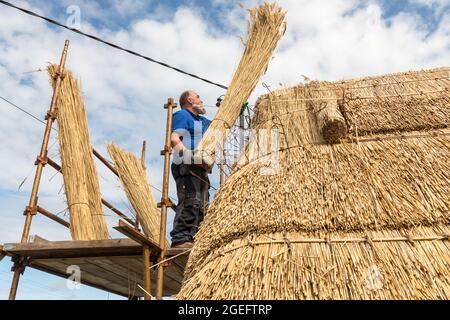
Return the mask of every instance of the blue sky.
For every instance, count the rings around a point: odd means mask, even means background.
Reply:
[[[100,15],[96,12],[85,12],[85,19],[88,19],[91,24],[98,28],[106,28],[111,30],[115,30],[125,28],[135,21],[141,19],[148,17],[156,17],[160,21],[166,21],[172,18],[178,7],[183,6],[194,8],[199,11],[208,23],[226,32],[233,32],[234,30],[228,28],[228,24],[222,19],[224,11],[232,9],[236,6],[236,1],[207,1],[195,0],[185,1],[181,0],[161,1],[152,0],[148,1],[128,1],[135,4],[136,10],[122,11],[118,8],[111,5],[111,0],[87,1],[81,0],[61,1],[57,2],[51,1],[43,5],[42,1],[35,0],[29,2],[43,8],[45,13],[55,17],[62,17],[69,5],[78,5],[84,11],[88,11],[91,7],[104,12]],[[383,10],[383,17],[388,18],[396,15],[402,12],[414,13],[420,15],[423,21],[429,28],[431,32],[437,27],[444,12],[445,7],[436,9],[445,2],[433,1],[387,0],[380,0],[379,3]],[[365,6],[369,1],[362,1],[360,5]],[[447,10],[449,6],[447,2]]]
[[[65,39],[72,40],[67,65],[82,81],[89,119],[92,143],[106,156],[106,144],[114,140],[123,148],[138,153],[144,138],[149,144],[147,162],[149,181],[161,189],[162,175],[162,160],[159,154],[163,144],[165,115],[163,105],[169,97],[177,98],[182,91],[189,88],[197,90],[207,105],[213,105],[224,90],[197,81],[47,24],[41,21],[0,5],[0,95],[43,118],[52,95],[45,72],[25,73],[45,66],[49,61],[57,62]],[[314,79],[331,80],[450,65],[450,0],[285,0],[278,3],[288,11],[288,29],[263,79],[272,89],[299,84],[302,73]],[[81,14],[80,29],[226,85],[230,80],[243,48],[241,41],[246,32],[246,11],[237,5],[237,1],[216,0],[210,1],[78,0],[48,1],[28,0],[11,1],[16,4],[25,6],[63,22],[68,20],[67,9],[72,5],[79,6]],[[43,126],[0,101],[0,166],[9,170],[0,171],[0,243],[18,242],[23,224],[22,212],[27,202],[33,176],[33,163],[39,150]],[[19,288],[18,299],[105,299],[109,296],[101,291],[85,287],[80,291],[65,290],[61,279],[28,269]],[[44,174],[39,202],[51,211],[66,215],[63,193],[58,194],[63,180],[48,169]],[[119,182],[103,166],[98,166],[103,196],[127,213],[128,203]],[[50,240],[64,240],[69,238],[67,231],[37,216],[31,232]],[[10,281],[10,261],[6,257],[0,264],[0,299],[6,299]],[[50,155],[58,160],[57,139],[52,137]],[[266,90],[259,84],[250,100],[251,105]],[[262,1],[243,0],[244,7],[249,8]],[[111,228],[118,223],[108,212],[107,220]],[[217,169],[213,176],[213,185],[218,186]],[[28,176],[20,191],[17,186]],[[208,117],[213,117],[215,110],[210,108]],[[161,194],[154,190],[154,195],[158,200]],[[169,230],[173,215],[169,215]],[[171,194],[175,194],[172,181]]]
[[[413,2],[406,0],[382,0],[381,2],[384,12],[384,17],[388,18],[396,15],[401,12],[405,12],[414,13],[420,16],[422,21],[426,26],[429,32],[432,33],[438,27],[441,20],[446,10],[450,9],[448,2],[445,7],[438,7],[438,3],[432,3],[428,4],[425,2]]]

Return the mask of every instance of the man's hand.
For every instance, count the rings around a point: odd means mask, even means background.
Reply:
[[[181,154],[179,155],[183,157],[183,163],[188,164],[192,164],[200,166],[204,168],[205,170],[210,171],[212,167],[206,163],[205,162],[200,153],[187,149],[184,149]]]
[[[211,171],[213,165],[210,165],[205,162],[200,152],[195,152],[189,149],[187,149],[180,138],[179,134],[173,131],[171,138],[173,150],[173,153],[178,155],[183,158],[183,163],[188,164],[193,164],[201,166],[207,171]]]
[[[183,158],[183,162],[186,164],[190,164],[201,165],[202,163],[202,159],[191,150],[187,149],[184,149],[180,154]]]
[[[171,144],[173,149],[173,153],[176,154],[180,154],[178,155],[182,156],[183,152],[188,149],[184,146],[179,134],[175,132],[174,131],[171,135]]]
[[[214,165],[214,160],[210,157],[206,156],[206,154],[202,153],[205,151],[200,151],[196,150],[194,154],[195,154],[194,159],[198,159],[196,160],[206,171],[211,172]],[[212,160],[213,162],[212,163],[208,163],[208,160]]]

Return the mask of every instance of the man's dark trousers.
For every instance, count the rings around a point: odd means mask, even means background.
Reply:
[[[209,201],[209,191],[210,183],[208,177],[208,172],[201,166],[195,165],[179,164],[181,165],[172,164],[172,173],[176,182],[178,201],[174,223],[173,230],[170,234],[172,239],[172,246],[182,243],[193,241],[200,225],[203,220]]]

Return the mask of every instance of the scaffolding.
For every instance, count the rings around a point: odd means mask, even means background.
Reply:
[[[165,244],[167,216],[167,209],[176,207],[169,198],[169,188],[171,145],[170,138],[173,112],[177,107],[172,98],[163,106],[167,111],[167,123],[164,150],[160,152],[164,159],[164,171],[162,197],[158,206],[161,210],[160,236],[158,244],[140,232],[138,221],[132,220],[106,200],[102,199],[102,204],[117,215],[120,219],[115,229],[127,238],[89,241],[63,241],[51,242],[37,236],[30,242],[30,230],[33,218],[38,213],[70,229],[70,223],[38,205],[38,195],[43,169],[47,165],[62,173],[61,166],[48,157],[48,147],[53,123],[57,120],[57,102],[60,86],[64,76],[65,65],[70,41],[66,41],[62,52],[50,107],[46,117],[46,125],[40,152],[35,163],[36,170],[29,202],[24,212],[25,222],[20,243],[0,245],[0,257],[9,256],[13,262],[13,277],[9,296],[9,300],[15,300],[20,278],[27,266],[47,273],[68,278],[70,266],[78,266],[82,274],[80,282],[87,285],[132,299],[140,299],[151,300],[153,296],[160,300],[165,296],[175,295],[180,289],[183,279],[183,275],[189,252],[185,249],[168,249]],[[93,155],[113,173],[118,176],[116,169],[93,148]],[[145,164],[146,142],[142,149],[142,163]]]

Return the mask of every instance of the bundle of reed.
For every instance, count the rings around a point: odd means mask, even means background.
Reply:
[[[373,101],[365,99],[350,99],[345,102],[344,106],[350,128],[351,134],[360,136],[378,133],[386,133],[408,131],[415,131],[437,129],[447,127],[448,119],[450,119],[450,78],[447,89],[430,94],[425,93],[420,95],[412,96],[391,96],[380,100],[375,111]],[[404,115],[408,115],[406,119]]]
[[[374,127],[371,135],[359,136],[354,133],[334,144],[327,143],[322,135],[316,115],[308,104],[310,100],[304,85],[260,97],[252,123],[255,130],[276,128],[280,131],[278,152],[267,151],[254,160],[247,154],[218,192],[199,231],[186,269],[185,280],[179,299],[403,299],[450,298],[450,252],[449,247],[450,195],[450,118],[443,118],[442,129],[411,131],[410,116],[406,116],[398,125],[400,132],[388,132]],[[383,279],[381,287],[374,290],[363,286],[374,269],[380,270]],[[260,174],[267,165],[265,159],[275,157],[279,171],[274,175]],[[443,114],[449,106],[437,97],[433,107]],[[378,97],[371,102],[372,111],[384,100]],[[353,88],[365,86],[364,81],[356,79],[352,84]],[[245,149],[249,153],[260,141],[255,140]],[[419,76],[412,72],[414,80]]]
[[[286,27],[284,20],[286,13],[275,4],[264,3],[263,5],[250,10],[251,20],[249,24],[248,37],[246,44],[245,50],[224,99],[218,112],[197,148],[197,152],[201,155],[205,163],[212,165],[215,161],[216,153],[220,154],[229,129],[234,123],[239,116],[243,106],[247,101],[262,75],[267,70],[269,62],[278,43],[285,31]]]
[[[70,216],[71,235],[74,240],[100,240],[109,238],[108,228],[103,215],[100,189],[90,141],[87,117],[79,83],[75,79],[70,71],[65,71],[57,101],[58,113],[57,117],[60,149],[65,190]],[[53,88],[58,70],[58,65],[49,65],[48,70]]]
[[[108,150],[117,170],[124,189],[129,200],[136,213],[138,221],[141,225],[146,236],[158,243],[160,230],[160,213],[155,200],[152,194],[146,172],[141,160],[136,157],[133,153],[123,151],[116,144],[112,143],[107,146]]]
[[[334,85],[326,82],[313,81],[304,89],[305,97],[308,99],[306,105],[311,111],[315,113],[319,128],[324,140],[328,143],[336,143],[347,136],[348,130],[347,124],[340,110],[340,105],[343,100],[343,95],[338,95],[339,88],[332,90],[329,89]]]

